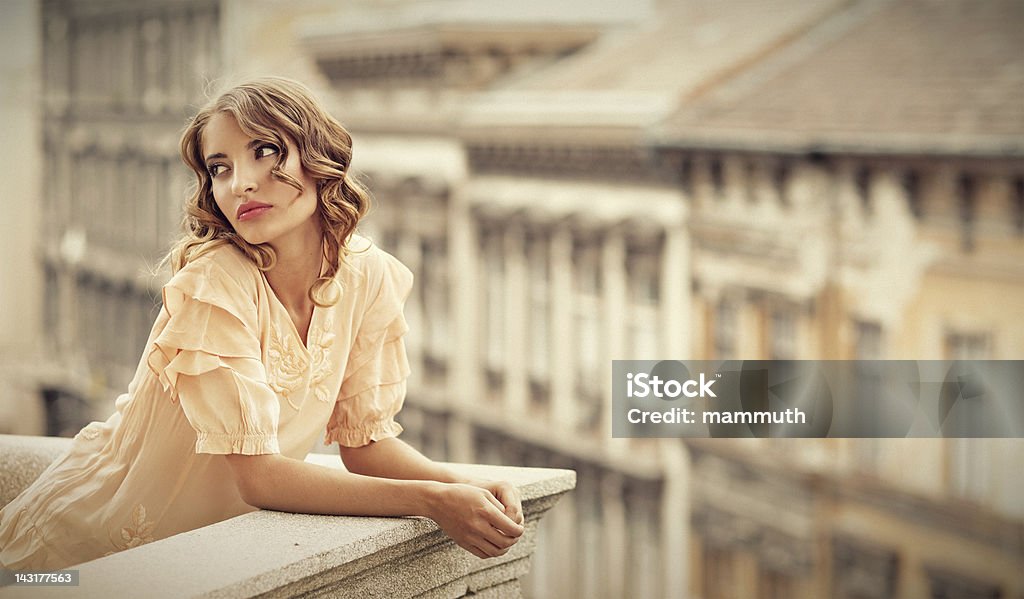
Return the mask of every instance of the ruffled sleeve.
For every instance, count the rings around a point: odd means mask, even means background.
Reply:
[[[244,284],[245,273],[233,273],[213,256],[204,256],[179,271],[163,288],[164,326],[155,337],[147,358],[148,365],[173,403],[178,402],[197,435],[195,453],[256,455],[280,453],[277,436],[280,405],[276,395],[267,383],[266,373],[262,362],[257,319],[255,282],[248,286]]]
[[[413,284],[413,275],[401,262],[379,249],[373,248],[380,255],[373,262],[379,273],[368,273],[368,281],[379,281],[364,314],[349,356],[339,396],[327,428],[325,443],[336,443],[348,447],[358,447],[386,438],[397,436],[403,429],[393,418],[401,409],[406,393],[406,382],[410,370],[403,337],[409,329],[402,311]]]

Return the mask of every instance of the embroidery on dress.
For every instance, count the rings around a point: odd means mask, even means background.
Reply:
[[[152,534],[155,524],[147,519],[147,513],[145,508],[141,503],[134,508],[132,515],[132,526],[121,528],[120,535],[123,546],[116,542],[111,542],[117,550],[109,552],[105,555],[110,555],[117,552],[133,548],[154,541]]]
[[[275,322],[271,328],[271,340],[268,355],[271,366],[268,370],[268,382],[274,391],[285,398],[294,409],[300,409],[292,400],[292,395],[302,383],[308,365],[303,357],[294,346],[289,344],[284,339],[278,326]]]
[[[333,330],[333,318],[328,318],[324,324],[315,340],[311,340],[309,349],[312,359],[312,366],[313,374],[311,381],[316,399],[323,402],[330,402],[334,399],[329,395],[326,382],[333,372],[332,366],[328,356],[330,348],[333,344],[336,336]]]

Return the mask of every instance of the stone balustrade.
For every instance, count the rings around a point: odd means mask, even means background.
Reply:
[[[261,510],[76,566],[81,581],[72,594],[77,597],[281,597],[432,597],[519,597],[521,577],[529,571],[529,559],[535,549],[539,519],[561,496],[575,487],[575,471],[565,470],[452,464],[453,469],[479,477],[510,480],[521,489],[526,519],[526,534],[506,555],[482,561],[455,545],[431,520],[423,518],[380,518],[304,515]],[[0,435],[0,504],[6,504],[37,477],[67,446],[69,439]],[[31,597],[67,597],[70,589],[62,587],[32,587]],[[306,461],[342,469],[338,455],[310,454]],[[28,588],[0,587],[0,598],[24,596]]]

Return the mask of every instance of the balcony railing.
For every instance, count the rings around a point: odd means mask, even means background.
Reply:
[[[522,493],[527,532],[506,555],[482,561],[457,546],[430,520],[423,518],[380,518],[306,515],[261,510],[75,566],[79,573],[79,587],[74,596],[117,597],[127,596],[168,597],[383,597],[520,597],[520,579],[529,571],[529,561],[536,544],[538,523],[545,512],[575,486],[575,472],[566,470],[450,464],[454,469],[478,477],[510,480]],[[47,465],[67,448],[70,439],[0,435],[0,505],[6,504],[37,477]],[[32,587],[32,597],[67,597],[67,587]],[[310,454],[307,461],[331,467],[343,467],[338,455]],[[0,589],[0,598],[20,596],[28,589],[8,586]]]

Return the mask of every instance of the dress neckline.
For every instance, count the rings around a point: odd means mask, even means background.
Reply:
[[[263,270],[257,269],[272,299],[277,305],[280,310],[283,311],[294,339],[297,340],[305,354],[309,357],[309,341],[316,325],[318,319],[318,315],[323,309],[314,302],[309,324],[306,333],[305,338],[301,335],[290,313],[275,292]],[[320,271],[322,277],[325,265],[325,259],[322,255]]]
[[[305,340],[300,334],[291,315],[270,284],[264,272],[260,271],[261,276],[266,286],[271,299],[283,313],[294,338],[308,355],[308,342],[315,325],[320,307],[314,303],[309,325]]]

